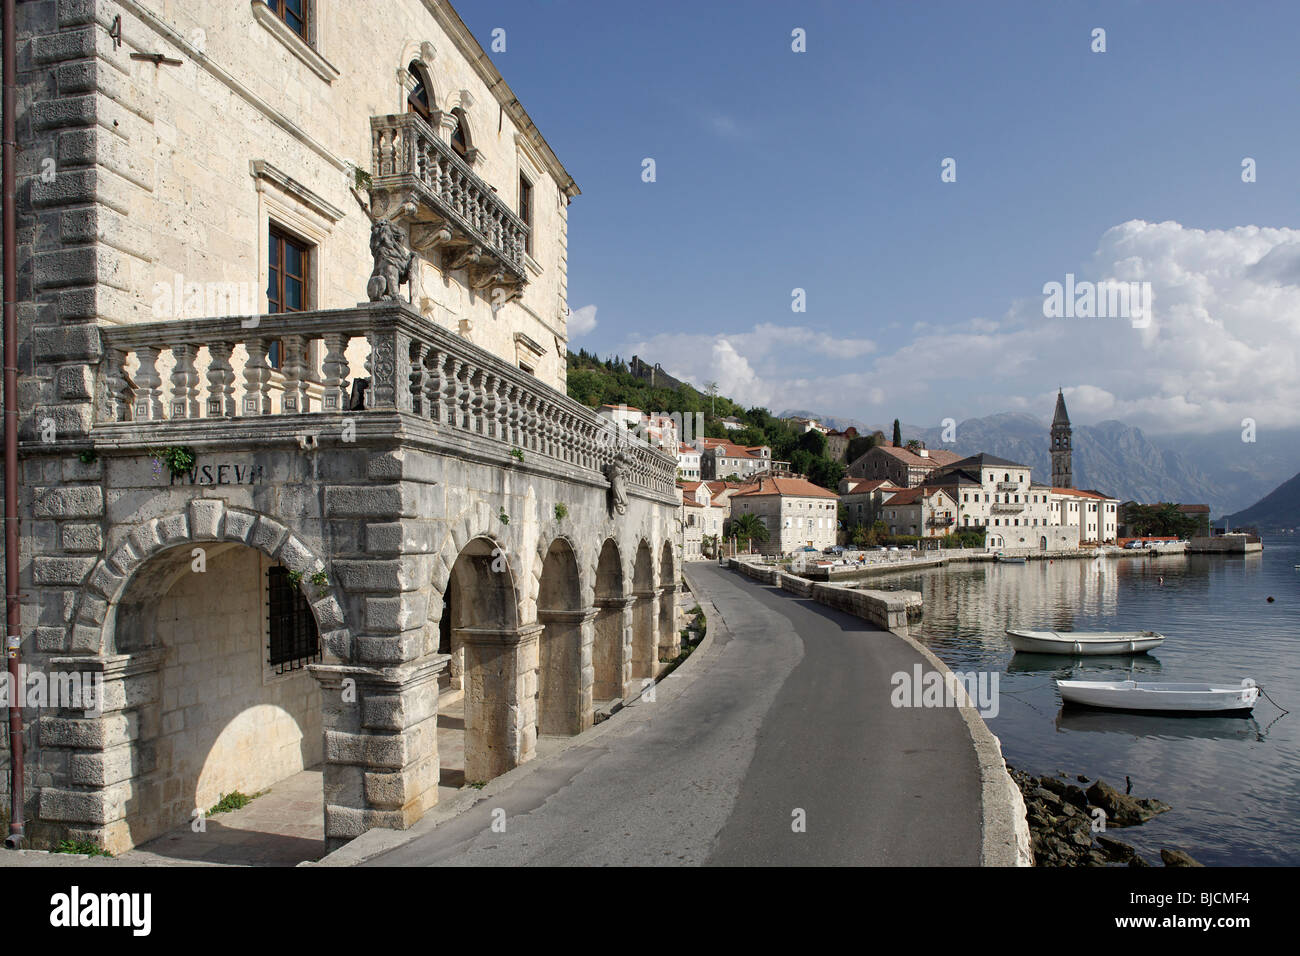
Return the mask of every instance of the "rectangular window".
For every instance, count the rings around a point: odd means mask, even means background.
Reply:
[[[295,32],[305,40],[308,40],[308,6],[309,0],[265,0],[267,6]]]
[[[303,311],[306,307],[306,287],[311,246],[272,226],[270,230],[268,244],[268,284],[267,289],[268,313],[273,314]],[[282,342],[276,341],[271,344],[268,354],[271,368],[280,369],[283,358]]]
[[[281,674],[297,669],[321,659],[318,629],[310,608],[299,586],[291,579],[287,568],[276,565],[267,569],[269,641],[268,646],[268,662]]]
[[[528,228],[525,241],[525,251],[531,255],[534,247],[532,238],[533,216],[533,186],[521,173],[519,183],[519,207],[518,214]]]

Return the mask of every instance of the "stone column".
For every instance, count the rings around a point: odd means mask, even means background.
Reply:
[[[632,609],[631,678],[635,686],[634,693],[640,690],[639,680],[652,679],[658,674],[658,623],[656,609],[656,594],[654,588],[645,591],[635,592]]]
[[[407,829],[436,803],[439,772],[437,741],[438,674],[447,666],[445,656],[429,655],[418,660],[390,667],[331,664],[315,664],[308,666],[320,685],[325,746],[324,768],[325,832],[327,846],[335,848],[374,826]]]
[[[535,753],[537,715],[536,710],[538,655],[538,639],[544,625],[533,623],[510,629],[479,627],[455,628],[453,633],[464,647],[465,777],[467,783],[485,782],[532,758]]]
[[[574,736],[593,725],[593,648],[597,607],[574,610],[538,610],[538,618],[543,627],[539,640],[537,734]]]
[[[93,706],[84,710],[63,707],[39,717],[39,766],[28,766],[28,780],[49,780],[41,787],[38,808],[39,820],[32,820],[28,836],[38,836],[45,823],[66,827],[63,839],[92,841],[115,855],[132,848],[139,840],[132,836],[133,827],[146,839],[162,831],[157,822],[162,796],[149,778],[156,765],[153,741],[159,732],[157,710],[163,649],[153,648],[125,655],[57,657],[49,659],[50,672],[79,674],[83,687],[94,687],[99,697],[88,701]]]
[[[670,660],[677,657],[681,650],[681,639],[676,604],[677,584],[663,585],[658,590],[658,657]]]
[[[635,599],[630,597],[597,599],[596,616],[593,622],[593,642],[592,655],[593,677],[592,695],[594,701],[607,701],[622,698],[626,695],[625,688],[630,676],[630,658],[631,608]]]

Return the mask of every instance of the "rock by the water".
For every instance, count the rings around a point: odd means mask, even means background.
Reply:
[[[1188,854],[1184,851],[1175,849],[1161,849],[1160,854],[1163,863],[1168,867],[1203,867],[1204,865],[1196,861]]]
[[[1157,814],[1172,809],[1168,805],[1156,800],[1140,800],[1120,793],[1100,778],[1087,790],[1086,795],[1090,802],[1105,811],[1108,825],[1120,827],[1134,826],[1145,822]]]

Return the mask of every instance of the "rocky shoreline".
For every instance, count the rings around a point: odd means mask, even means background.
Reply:
[[[1080,774],[1072,779],[1062,771],[1053,776],[1036,777],[1008,766],[1009,773],[1020,789],[1026,805],[1034,864],[1038,866],[1093,866],[1126,865],[1133,867],[1152,866],[1132,846],[1110,835],[1110,830],[1140,825],[1158,814],[1172,809],[1169,805],[1152,798],[1137,798],[1117,790],[1100,778],[1088,784],[1089,778]],[[1184,851],[1168,847],[1160,852],[1165,866],[1196,867],[1203,866]]]

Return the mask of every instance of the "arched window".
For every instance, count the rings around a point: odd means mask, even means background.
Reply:
[[[408,94],[407,101],[408,112],[413,112],[419,115],[427,121],[431,120],[433,106],[430,88],[424,68],[418,61],[412,61],[407,68],[415,81],[415,85]]]
[[[450,140],[453,149],[460,157],[465,158],[471,145],[465,115],[462,109],[458,107],[451,111],[457,121],[455,129],[452,131]]]

